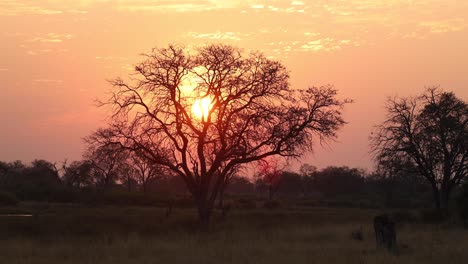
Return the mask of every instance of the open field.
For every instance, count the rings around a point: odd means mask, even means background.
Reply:
[[[381,212],[376,210],[292,207],[276,209],[235,209],[224,221],[219,215],[215,215],[213,228],[208,232],[196,231],[195,212],[191,209],[175,209],[169,218],[165,218],[165,209],[146,207],[86,207],[54,206],[38,218],[30,217],[0,217],[0,263],[22,264],[61,263],[111,263],[115,264],[126,263],[323,263],[464,263],[468,257],[468,231],[454,226],[445,224],[432,225],[415,222],[398,224],[398,241],[400,245],[400,254],[396,256],[381,250],[376,250],[372,225],[372,217]],[[363,227],[364,241],[351,240],[350,233],[361,226]],[[1,209],[4,214],[8,209]]]

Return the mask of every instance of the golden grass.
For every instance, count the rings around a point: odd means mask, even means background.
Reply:
[[[67,225],[62,226],[54,222],[57,230],[46,229],[48,233],[42,233],[30,235],[11,235],[0,240],[0,263],[23,264],[87,263],[112,264],[137,263],[259,263],[404,263],[466,263],[468,259],[468,231],[458,228],[451,228],[431,225],[407,224],[399,227],[397,239],[401,248],[398,257],[383,250],[376,250],[371,222],[375,211],[352,209],[308,209],[248,210],[235,212],[224,222],[218,222],[210,232],[199,232],[192,229],[190,217],[194,212],[190,210],[176,210],[169,220],[156,217],[163,214],[158,209],[120,208],[93,209],[81,209],[73,213],[68,211]],[[97,213],[109,221],[113,219],[119,224],[109,223],[121,229],[109,229],[105,232],[99,233],[94,232],[74,234],[70,231],[60,234],[62,228],[73,229],[96,221],[96,228],[103,224]],[[355,241],[350,238],[351,232],[360,226],[364,227],[364,241]],[[39,219],[45,227],[56,215]],[[135,224],[138,219],[141,225],[154,226],[147,228],[128,226],[129,222]],[[9,225],[0,219],[0,224]],[[78,226],[67,226],[72,223]]]

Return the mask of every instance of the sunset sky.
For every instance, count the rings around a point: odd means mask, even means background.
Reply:
[[[373,164],[369,150],[369,136],[373,127],[384,119],[384,104],[387,96],[406,96],[419,94],[427,87],[436,85],[453,92],[464,100],[468,100],[468,1],[446,0],[376,0],[252,1],[248,0],[234,1],[194,0],[179,1],[159,0],[42,0],[19,1],[0,0],[0,160],[7,161],[19,160],[30,161],[36,158],[57,161],[80,159],[84,146],[82,138],[98,127],[105,125],[106,110],[96,108],[94,100],[98,98],[105,99],[110,87],[107,80],[119,76],[126,77],[136,63],[143,59],[139,54],[172,43],[194,46],[212,42],[232,44],[247,50],[261,50],[268,56],[281,61],[290,71],[292,86],[299,88],[332,84],[339,89],[339,98],[353,98],[355,103],[345,108],[345,118],[349,123],[340,133],[337,141],[316,148],[315,154],[306,156],[301,160],[322,168],[329,165],[344,165],[371,169]]]

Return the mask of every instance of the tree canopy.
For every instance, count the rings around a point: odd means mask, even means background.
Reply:
[[[451,191],[468,175],[468,105],[463,101],[450,92],[445,92],[438,88],[430,88],[420,96],[412,98],[392,98],[388,100],[387,109],[387,119],[377,128],[376,132],[372,137],[372,143],[377,159],[380,163],[393,164],[398,164],[402,161],[414,164],[418,171],[432,186],[435,204],[439,208],[447,208]]]
[[[314,142],[336,138],[337,132],[345,123],[342,117],[342,108],[349,101],[336,99],[337,90],[331,86],[291,89],[288,71],[280,62],[268,58],[259,52],[253,52],[246,55],[239,49],[231,46],[218,44],[203,46],[195,50],[173,45],[144,54],[145,60],[135,67],[135,72],[128,81],[118,78],[112,81],[112,96],[102,104],[110,106],[113,110],[108,127],[97,131],[88,139],[102,145],[118,144],[122,148],[141,153],[146,159],[171,171],[183,179],[196,202],[201,220],[208,223],[214,202],[226,177],[243,165],[275,155],[296,157],[307,151],[312,151]]]

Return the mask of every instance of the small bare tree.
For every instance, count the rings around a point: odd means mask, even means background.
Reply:
[[[346,102],[336,98],[337,91],[331,86],[310,88],[303,90],[290,88],[288,71],[281,63],[269,59],[257,51],[246,56],[238,49],[227,45],[209,45],[190,51],[182,47],[172,45],[167,48],[155,49],[149,54],[144,55],[146,59],[136,67],[130,83],[118,78],[112,81],[113,89],[111,98],[102,104],[112,106],[113,112],[109,128],[97,130],[91,137],[101,144],[119,144],[122,148],[141,152],[145,158],[171,171],[183,179],[192,195],[198,210],[199,219],[203,226],[208,225],[216,199],[227,177],[240,166],[274,155],[296,157],[312,149],[312,143],[316,140],[334,139],[336,133],[345,123],[341,116],[342,108]]]
[[[84,155],[85,160],[88,160],[93,171],[92,175],[95,185],[100,188],[108,189],[119,180],[120,180],[127,171],[128,173],[128,151],[121,148],[119,144],[96,144],[91,136],[84,139],[88,143],[88,147]]]
[[[93,166],[91,162],[87,160],[83,160],[81,161],[76,161],[69,163],[71,164],[64,163],[63,168],[64,174],[62,178],[63,181],[67,186],[77,188],[82,188],[91,186],[96,183],[93,174]]]
[[[268,198],[270,201],[273,199],[273,195],[277,192],[281,183],[282,174],[284,169],[285,165],[280,165],[279,159],[272,158],[267,159],[263,159],[258,161],[258,165],[259,171],[257,176],[263,184],[267,186],[268,192]]]
[[[153,162],[149,159],[145,158],[145,156],[141,154],[142,153],[138,151],[130,154],[129,165],[132,169],[132,175],[134,180],[141,186],[141,190],[145,193],[147,192],[148,186],[151,183],[155,180],[163,177],[163,168],[158,164]]]
[[[432,186],[434,201],[437,208],[442,209],[447,209],[451,192],[468,174],[468,105],[463,101],[450,92],[444,92],[437,88],[430,88],[421,96],[414,98],[392,98],[387,101],[387,118],[377,129],[375,133],[371,136],[373,149],[380,164],[394,164],[393,160],[404,160],[413,163],[420,173]]]

